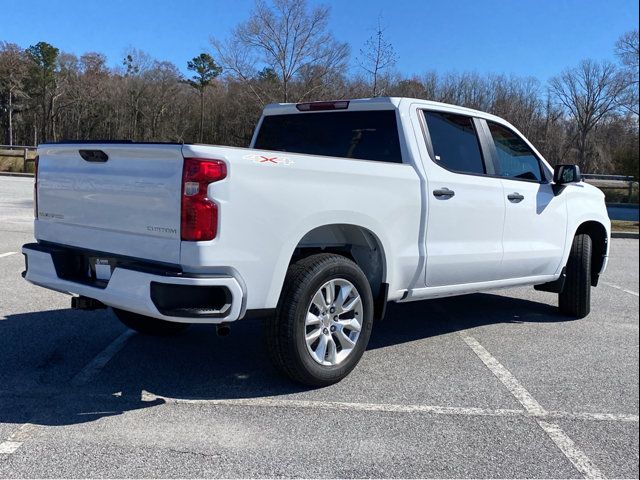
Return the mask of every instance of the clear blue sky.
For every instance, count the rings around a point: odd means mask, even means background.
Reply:
[[[371,33],[380,14],[387,26],[386,34],[400,58],[396,68],[405,75],[418,74],[428,70],[489,72],[536,77],[543,81],[584,58],[612,59],[615,40],[624,32],[638,27],[638,0],[387,0],[309,0],[312,4],[323,3],[331,6],[331,29],[336,37],[351,44],[353,58]],[[24,47],[42,40],[51,43],[64,51],[79,54],[89,51],[98,51],[106,54],[111,65],[119,64],[127,47],[137,47],[158,59],[172,61],[184,72],[187,60],[209,47],[209,37],[225,37],[232,27],[249,16],[254,0],[0,0],[0,41],[14,42]]]

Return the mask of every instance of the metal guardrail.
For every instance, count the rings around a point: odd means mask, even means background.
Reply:
[[[0,145],[0,156],[7,157],[11,157],[22,158],[23,160],[22,172],[27,172],[27,166],[28,162],[33,162],[36,160],[33,158],[29,158],[29,151],[34,151],[38,148],[34,146],[26,146],[4,145]]]
[[[635,178],[631,176],[617,175],[594,174],[585,174],[587,173],[581,175],[586,179],[609,180],[615,180],[629,182],[629,181],[633,182]]]
[[[628,191],[628,203],[631,203],[633,195],[634,188],[638,188],[638,182],[634,181],[634,177],[630,176],[618,175],[590,174],[582,174],[583,179],[588,183],[600,188],[625,189]]]

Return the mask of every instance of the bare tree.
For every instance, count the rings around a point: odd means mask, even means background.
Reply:
[[[268,3],[263,0],[258,0],[249,20],[238,25],[227,42],[212,41],[223,67],[233,73],[246,82],[256,76],[258,66],[269,67],[277,74],[280,84],[280,101],[290,102],[292,94],[291,89],[292,83],[313,68],[313,82],[321,80],[333,71],[344,69],[349,50],[348,45],[337,41],[328,30],[329,8],[321,5],[310,10],[306,0],[272,0]],[[252,86],[255,95],[261,99],[260,91]]]
[[[560,103],[566,110],[575,123],[577,130],[578,163],[585,171],[589,171],[592,164],[587,154],[589,135],[606,117],[615,112],[618,107],[619,98],[625,87],[625,83],[614,65],[608,61],[600,63],[590,60],[584,60],[577,67],[565,70],[562,74],[550,80],[550,89]]]
[[[153,66],[154,60],[146,53],[137,49],[130,49],[123,60],[122,64],[125,69],[124,76],[125,80],[126,92],[128,99],[129,121],[130,127],[128,137],[133,140],[137,140],[139,133],[139,125],[144,115],[142,107],[150,85],[145,80],[144,76]]]
[[[254,7],[254,17],[240,24],[220,49],[228,56],[215,58],[217,63],[230,66],[197,96],[174,64],[154,59],[138,50],[130,49],[121,67],[110,68],[103,54],[91,52],[76,57],[43,42],[30,48],[0,43],[0,138],[20,145],[55,138],[201,142],[247,146],[265,103],[276,101],[309,101],[336,98],[358,98],[372,95],[371,73],[359,68],[348,75],[345,66],[347,48],[329,35],[326,22],[328,9],[308,7],[304,0],[263,0]],[[463,105],[494,113],[514,123],[550,161],[578,161],[587,172],[638,174],[638,121],[637,116],[638,60],[637,33],[629,32],[616,44],[617,65],[587,61],[561,74],[547,85],[530,78],[462,72],[448,73],[429,71],[410,78],[379,63],[375,93],[428,99]],[[199,76],[195,60],[192,81],[204,87],[207,78]],[[384,36],[373,50],[387,43]],[[0,160],[0,168],[6,168],[6,162]],[[628,100],[633,92],[636,100]]]
[[[639,34],[638,29],[624,33],[617,41],[615,47],[615,52],[625,66],[636,70],[636,75],[639,64]]]
[[[19,46],[11,43],[0,42],[0,94],[6,94],[6,104],[4,108],[7,113],[7,136],[9,145],[13,145],[14,134],[13,131],[13,113],[15,109],[15,100],[17,96],[23,95],[24,83],[27,73],[27,64],[24,52]],[[0,106],[5,102],[3,97]]]
[[[107,60],[105,55],[95,52],[89,52],[80,56],[79,65],[80,72],[79,83],[76,89],[78,100],[78,106],[74,114],[75,127],[65,135],[75,138],[81,138],[92,135],[112,122],[111,115],[105,114],[115,106],[107,103],[112,78],[111,73],[106,64]]]
[[[637,30],[627,32],[620,37],[616,43],[615,48],[615,52],[622,65],[622,70],[627,86],[623,95],[621,95],[621,102],[622,106],[635,115],[639,115],[639,98],[638,94],[639,86],[639,32]]]
[[[180,84],[183,78],[177,67],[170,62],[164,61],[155,61],[150,69],[145,73],[144,78],[145,83],[149,86],[148,95],[144,102],[143,109],[146,113],[148,119],[146,127],[150,130],[151,137],[156,138],[161,136],[161,127],[162,121],[169,113],[172,104],[174,104],[181,88]]]
[[[361,68],[370,75],[372,86],[371,95],[375,97],[383,93],[378,87],[380,75],[382,71],[394,66],[397,62],[397,56],[391,43],[386,40],[384,36],[385,28],[383,28],[381,18],[379,17],[375,32],[365,43],[364,48],[360,50],[360,55],[358,62]]]
[[[401,77],[394,83],[390,89],[389,94],[393,96],[419,98],[428,98],[428,93],[426,90],[425,85],[419,80],[421,79],[415,77],[411,78],[405,78]]]

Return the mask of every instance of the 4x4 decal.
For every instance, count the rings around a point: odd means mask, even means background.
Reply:
[[[287,157],[271,156],[262,155],[256,154],[250,154],[243,157],[243,159],[250,160],[257,164],[272,165],[279,165],[290,166],[294,164],[295,162]]]

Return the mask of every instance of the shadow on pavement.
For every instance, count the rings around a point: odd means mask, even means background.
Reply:
[[[0,387],[0,423],[22,424],[27,422],[45,425],[66,425],[90,422],[103,417],[164,404],[163,398],[147,402],[140,398],[143,391],[162,397],[185,399],[235,399],[285,395],[309,390],[285,379],[271,366],[264,347],[262,321],[258,319],[236,322],[229,337],[217,338],[214,325],[196,325],[177,337],[157,338],[135,334],[90,383],[80,386],[73,386],[70,379],[107,344],[80,355],[84,335],[55,335],[58,330],[69,323],[82,322],[85,314],[83,330],[87,336],[108,323],[110,340],[124,330],[110,312],[82,314],[72,310],[57,310],[11,315],[0,322],[0,378],[5,380]],[[475,294],[469,296],[403,304],[390,304],[385,320],[374,327],[368,350],[383,348],[489,324],[520,322],[552,322],[567,321],[552,305],[491,294]],[[56,343],[56,347],[35,344],[33,348],[59,352],[55,355],[45,355],[34,368],[17,368],[34,334]]]

